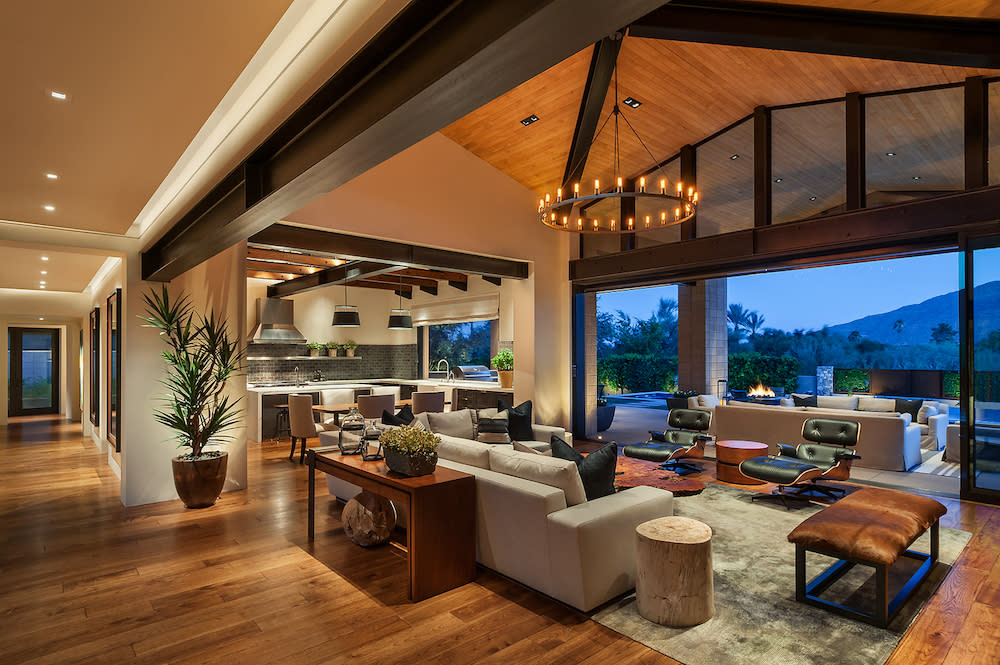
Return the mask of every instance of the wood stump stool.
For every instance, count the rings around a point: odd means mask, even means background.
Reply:
[[[714,613],[714,593],[710,526],[686,517],[670,516],[644,522],[636,527],[637,545],[637,564],[636,595],[638,612],[644,618],[665,626],[680,627],[697,625],[710,619]]]
[[[341,517],[345,534],[356,544],[366,547],[383,544],[387,542],[396,521],[396,514],[394,506],[388,499],[380,495],[365,490],[346,503]]]

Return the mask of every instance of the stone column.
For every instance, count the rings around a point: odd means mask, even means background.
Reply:
[[[695,390],[705,394],[715,394],[718,379],[728,379],[728,333],[726,324],[727,294],[725,278],[700,281],[692,285],[681,285],[678,289],[678,381],[680,389]]]

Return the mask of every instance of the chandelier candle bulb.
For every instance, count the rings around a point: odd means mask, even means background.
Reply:
[[[650,228],[651,220],[649,215],[645,215],[645,226],[647,229]]]
[[[666,179],[661,179],[660,183],[661,195],[665,195],[666,193],[667,182]]]
[[[645,193],[645,178],[641,176],[639,184],[639,189],[640,193]]]
[[[667,221],[667,215],[666,211],[661,211],[661,225],[665,225]]]
[[[574,197],[578,197],[579,195],[579,183],[575,183],[574,186]]]
[[[556,199],[557,203],[562,201],[562,190],[561,188],[557,188],[557,192]]]
[[[611,230],[615,230],[616,226],[616,222],[613,218],[610,223],[610,226]]]
[[[677,186],[677,192],[678,196],[682,195],[683,191],[683,183],[678,181]]]
[[[628,218],[628,229],[631,230],[632,230],[634,226],[634,221],[632,217]]]
[[[681,219],[681,210],[678,206],[678,208],[675,208],[675,219],[677,220]]]
[[[623,181],[622,177],[618,177],[617,180],[617,190],[618,192],[622,192],[623,185]]]
[[[600,187],[599,180],[595,178],[594,185],[595,191],[595,195],[601,194],[600,193]]]

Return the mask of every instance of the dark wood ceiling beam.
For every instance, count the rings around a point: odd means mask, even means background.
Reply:
[[[324,267],[335,267],[344,263],[344,261],[336,258],[306,254],[258,248],[252,247],[248,247],[247,254],[248,259],[272,261],[302,265]]]
[[[372,276],[383,274],[392,270],[393,266],[375,262],[357,261],[293,279],[268,287],[268,297],[284,297],[317,289],[366,279]]]
[[[247,259],[247,269],[261,271],[271,271],[289,273],[299,275],[308,275],[323,269],[313,266],[306,266],[283,263],[254,260]]]
[[[959,234],[967,231],[1000,230],[1000,185],[901,204],[851,211],[818,219],[762,227],[635,250],[626,253],[574,260],[570,265],[570,276],[576,286],[606,287],[682,279],[697,279],[740,272],[751,272],[782,265],[806,265],[835,257],[885,256],[957,246]]]
[[[993,19],[926,16],[748,2],[704,2],[696,0],[677,0],[661,7],[630,25],[629,34],[639,37],[706,43],[944,65],[984,68],[1000,68],[1000,49],[996,47],[1000,21]]]
[[[439,290],[437,286],[432,287],[428,286],[420,286],[419,289],[423,292],[428,293],[429,295],[438,296]]]
[[[203,199],[186,211],[157,242],[142,253],[142,278],[166,282],[290,214],[566,58],[661,5],[660,0],[413,0],[398,14],[293,115]]]
[[[616,62],[622,41],[620,33],[605,38],[594,44],[590,65],[562,180],[562,185],[567,188],[582,177],[592,143],[600,121],[603,108],[613,76]]]
[[[462,291],[467,291],[468,287],[468,283],[466,278],[466,280],[449,280],[448,282],[449,286]]]
[[[494,277],[486,275],[484,275],[483,278],[487,282],[499,287],[502,283],[502,279],[498,277]]]
[[[393,291],[409,299],[412,295],[412,287],[404,284],[401,288],[398,284],[392,284],[371,279],[365,279],[363,280],[351,281],[347,284],[351,287],[357,287],[381,290]]]
[[[251,236],[255,244],[278,248],[295,249],[305,251],[311,250],[410,268],[423,268],[460,273],[459,279],[467,279],[466,274],[482,274],[519,279],[525,279],[528,275],[528,264],[524,262],[390,241],[284,224],[275,224]]]

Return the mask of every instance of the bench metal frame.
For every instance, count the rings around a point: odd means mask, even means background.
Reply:
[[[904,602],[924,579],[938,559],[939,549],[939,521],[935,520],[931,527],[931,550],[930,554],[907,550],[901,555],[922,561],[920,566],[892,599],[888,599],[888,572],[891,565],[874,563],[870,561],[843,557],[838,553],[796,545],[796,600],[880,627],[885,628],[898,612]],[[869,612],[821,598],[821,594],[857,564],[873,567],[876,572],[876,599],[874,612]],[[806,552],[815,552],[838,560],[806,584]]]

